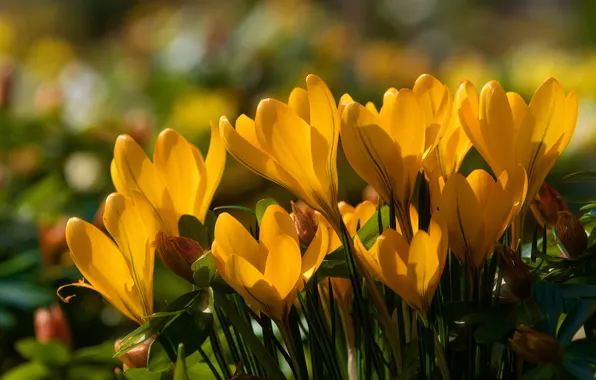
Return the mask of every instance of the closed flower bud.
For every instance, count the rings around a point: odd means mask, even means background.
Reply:
[[[122,363],[125,371],[130,368],[145,368],[147,365],[147,361],[149,349],[151,345],[154,340],[154,337],[148,339],[136,347],[127,352],[118,358]],[[114,348],[115,352],[119,351],[120,347],[120,339],[115,342]]]
[[[167,236],[164,232],[159,232],[156,237],[155,246],[157,252],[165,266],[178,275],[189,282],[194,284],[193,279],[193,273],[191,269],[192,264],[203,254],[203,250],[199,243],[192,239],[184,237]]]
[[[376,191],[372,186],[368,185],[367,185],[363,191],[362,194],[362,200],[364,201],[368,201],[376,205],[378,203],[379,197],[378,193]]]
[[[561,359],[562,353],[557,339],[551,336],[534,330],[523,325],[521,325],[518,331],[515,331],[511,340],[511,347],[519,356],[523,360],[533,363],[552,363]]]
[[[560,211],[558,214],[558,219],[555,226],[555,233],[560,243],[559,246],[567,257],[575,258],[581,256],[586,249],[588,244],[587,236],[583,226],[575,215],[568,211]]]
[[[498,264],[504,280],[503,289],[506,295],[510,295],[519,300],[524,300],[530,297],[531,293],[531,275],[528,267],[518,255],[510,248],[506,246],[500,245],[496,247],[495,252],[497,255]]]
[[[298,234],[300,244],[305,247],[309,246],[317,232],[318,226],[318,220],[316,214],[308,205],[291,202],[291,205],[294,216],[294,222],[296,230]]]
[[[60,340],[66,347],[71,348],[72,344],[72,338],[70,328],[67,320],[62,310],[58,304],[54,304],[47,308],[40,308],[36,310],[34,317],[35,336],[38,342],[45,343],[54,340]]]
[[[554,227],[558,219],[558,213],[561,211],[568,211],[569,209],[567,205],[558,192],[551,186],[544,182],[536,196],[536,201],[530,205],[531,210],[539,224],[543,227]]]

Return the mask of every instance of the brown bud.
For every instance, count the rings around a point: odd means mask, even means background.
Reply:
[[[57,221],[52,223],[44,222],[39,222],[38,229],[39,247],[42,254],[42,262],[46,265],[56,265],[60,260],[60,254],[64,253],[67,248],[65,231],[68,218],[62,217]]]
[[[192,264],[203,254],[203,250],[199,243],[192,239],[184,237],[167,236],[164,232],[159,232],[154,243],[158,254],[165,266],[175,273],[189,282],[194,284],[193,277],[193,273],[191,269]]]
[[[105,196],[104,199],[101,203],[97,210],[92,223],[97,227],[100,229],[106,231],[105,226],[103,221],[103,217],[105,209]]]
[[[536,196],[536,201],[529,206],[538,223],[543,227],[552,227],[556,224],[558,217],[558,213],[561,211],[568,211],[569,209],[566,203],[558,192],[551,186],[544,182]]]
[[[565,251],[567,257],[576,258],[583,254],[587,247],[588,243],[587,235],[583,226],[575,215],[568,211],[560,211],[558,214],[558,219],[555,226],[555,232],[558,239]]]
[[[533,363],[552,363],[562,359],[562,352],[557,339],[551,336],[534,330],[523,325],[521,325],[518,331],[515,331],[511,340],[511,347],[519,356],[523,360]]]
[[[6,64],[0,71],[0,109],[5,110],[9,109],[11,105],[13,96],[14,69],[12,64]]]
[[[316,234],[318,227],[318,220],[314,210],[305,204],[291,202],[291,205],[294,216],[294,222],[297,233],[301,245],[306,247],[310,245]]]
[[[531,288],[532,284],[531,279],[531,275],[528,267],[518,255],[509,247],[501,245],[498,245],[495,250],[497,257],[499,268],[502,273],[504,282],[502,290],[504,291],[505,295],[509,295],[519,300],[525,300],[531,296]]]
[[[123,364],[125,371],[130,368],[145,368],[147,364],[148,352],[151,345],[155,338],[151,337],[136,347],[127,352],[118,358]],[[116,353],[120,348],[120,339],[115,342],[114,349]]]
[[[51,340],[58,340],[65,344],[70,349],[72,345],[72,338],[70,328],[67,320],[62,310],[58,304],[54,304],[47,308],[40,308],[35,311],[34,318],[35,337],[40,343],[45,343]]]
[[[367,185],[363,191],[362,194],[362,200],[365,201],[369,201],[374,204],[378,204],[378,200],[379,196],[375,189],[371,186]]]

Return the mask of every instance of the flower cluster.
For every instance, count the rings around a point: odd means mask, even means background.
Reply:
[[[394,313],[393,291],[406,304],[419,315],[425,326],[433,321],[433,303],[450,251],[459,262],[471,284],[471,294],[478,293],[478,275],[486,271],[486,263],[506,230],[511,227],[511,236],[500,242],[507,245],[508,259],[499,258],[504,268],[520,266],[518,247],[522,237],[524,217],[535,199],[547,175],[571,139],[577,120],[577,98],[573,92],[566,95],[559,83],[550,77],[537,89],[529,104],[517,93],[507,92],[495,80],[486,83],[478,94],[473,84],[463,80],[453,95],[447,86],[427,73],[418,78],[411,89],[387,89],[381,105],[355,102],[347,93],[337,101],[323,80],[313,74],[306,77],[306,89],[295,88],[286,102],[266,98],[259,103],[254,118],[241,114],[233,124],[224,116],[212,128],[209,152],[205,160],[199,150],[173,129],[165,129],[156,139],[152,161],[130,136],[120,136],[116,142],[111,172],[116,192],[107,199],[103,220],[109,237],[94,226],[75,217],[68,222],[66,234],[72,258],[87,281],[73,285],[94,288],[127,317],[141,324],[153,313],[153,265],[155,251],[172,271],[193,283],[194,262],[211,255],[220,278],[245,300],[255,316],[268,317],[280,326],[298,378],[301,372],[288,328],[291,311],[311,290],[308,286],[325,259],[343,249],[347,276],[330,276],[329,288],[344,314],[366,318],[366,311],[351,309],[351,303],[362,305],[364,283],[384,329],[389,331],[409,320],[410,313]],[[289,190],[305,207],[292,204],[293,214],[273,203],[259,214],[257,231],[249,230],[228,213],[221,213],[214,224],[213,239],[204,245],[182,236],[180,225],[181,217],[190,215],[206,226],[209,206],[223,174],[226,152],[253,172]],[[367,201],[354,207],[339,201],[337,159],[339,142],[352,169],[378,193],[378,204]],[[458,172],[471,146],[476,148],[491,170],[477,169],[466,175]],[[567,244],[572,234],[562,227],[558,229]],[[376,230],[376,234],[366,236],[364,230]],[[383,217],[384,209],[389,209],[389,219]],[[508,280],[514,277],[505,271]]]

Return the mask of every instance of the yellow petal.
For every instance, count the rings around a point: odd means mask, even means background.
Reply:
[[[402,177],[398,170],[400,166],[395,164],[396,160],[401,157],[392,139],[383,128],[379,127],[377,118],[361,105],[357,103],[350,103],[346,108],[342,116],[341,132],[343,149],[348,160],[353,169],[368,183],[369,183],[386,202],[390,202],[393,188]]]
[[[513,116],[506,93],[498,82],[492,81],[484,86],[480,95],[479,122],[480,131],[475,131],[472,136],[468,135],[483,157],[487,162],[495,174],[498,175],[504,170],[512,168],[515,164],[515,156],[509,148],[515,146],[515,128]]]
[[[270,242],[269,252],[265,266],[264,275],[265,279],[276,289],[282,299],[286,299],[295,289],[299,282],[302,282],[300,269],[302,260],[299,245],[295,240],[287,235],[276,235],[274,241]]]
[[[136,294],[137,289],[126,261],[121,253],[112,240],[94,226],[78,218],[72,218],[67,222],[66,237],[72,259],[79,270],[91,285],[118,310],[130,319],[142,324],[143,319],[147,314]]]
[[[250,234],[245,227],[228,213],[223,213],[218,216],[215,226],[214,239],[218,244],[221,252],[218,254],[225,263],[231,255],[237,255],[243,257],[247,260],[260,271],[264,271],[266,256],[261,254],[258,243]]]
[[[235,126],[235,131],[250,144],[255,147],[262,151],[260,144],[257,138],[254,120],[243,114],[237,118]],[[220,128],[222,123],[220,119]],[[227,122],[226,118],[222,119]]]
[[[205,180],[204,182],[205,170],[203,158],[200,153],[194,154],[191,146],[185,138],[177,132],[169,128],[162,131],[157,138],[153,156],[153,160],[155,167],[165,184],[174,206],[176,215],[176,219],[185,214],[194,215],[195,196],[204,192]],[[177,236],[177,219],[175,225],[169,226]]]
[[[311,122],[310,121],[310,112],[309,95],[307,91],[302,88],[297,87],[290,94],[288,102],[288,106],[301,118],[307,123]]]
[[[423,111],[425,115],[426,127],[425,147],[432,150],[440,140],[449,124],[453,105],[450,91],[447,87],[431,75],[427,74],[423,74],[417,79],[413,88],[413,92],[418,96]]]
[[[249,169],[269,180],[280,185],[296,195],[299,198],[305,200],[309,199],[302,189],[298,181],[294,178],[280,165],[273,159],[256,147],[234,130],[226,118],[223,116],[220,120],[220,133],[229,153],[241,163]]]
[[[362,201],[355,209],[354,213],[360,225],[363,226],[376,212],[376,205],[369,201]]]
[[[226,275],[232,279],[232,283],[258,301],[260,308],[271,317],[280,319],[283,317],[285,305],[276,288],[269,283],[261,272],[254,267],[251,263],[242,257],[237,255],[231,255],[228,259],[226,266]]]
[[[278,205],[270,205],[266,210],[261,221],[260,228],[260,234],[259,239],[269,250],[271,252],[278,236],[284,235],[289,237],[295,241],[299,247],[299,241],[295,225],[292,219],[285,209]]]
[[[473,171],[468,175],[466,179],[473,192],[478,203],[479,210],[482,214],[486,207],[491,201],[493,194],[494,189],[499,186],[494,180],[492,176],[488,172],[478,169]]]
[[[131,194],[133,189],[141,192],[158,212],[164,221],[167,227],[173,229],[177,224],[178,220],[172,200],[169,195],[163,182],[154,165],[148,158],[140,146],[129,136],[125,135],[121,135],[117,139],[114,150],[114,160],[116,171],[120,179],[121,186],[130,189],[124,194]]]
[[[565,110],[565,130],[564,137],[559,148],[559,152],[562,152],[566,148],[572,137],[574,133],[576,127],[578,115],[578,100],[577,95],[573,90],[568,95],[566,99]]]
[[[202,180],[205,184],[203,194],[197,194],[195,204],[195,216],[202,222],[204,222],[205,216],[211,204],[214,194],[218,187],[224,172],[226,161],[226,149],[219,133],[217,125],[211,121],[211,136],[209,148],[205,163],[205,173]],[[195,148],[195,157],[201,153]]]
[[[524,117],[527,110],[527,105],[522,97],[518,94],[514,92],[507,92],[507,96],[511,109],[515,127],[515,130],[518,131],[521,126]]]
[[[300,118],[286,105],[273,99],[265,99],[260,102],[257,110],[256,121],[256,129],[258,140],[265,151],[269,154],[304,187],[320,191],[320,185],[313,164],[313,155],[311,145],[311,128],[304,120]]]
[[[374,103],[370,102],[367,102],[365,106],[369,111],[375,115],[379,116],[379,112],[374,104]]]
[[[379,265],[388,285],[397,293],[411,306],[417,310],[422,310],[422,303],[417,291],[417,281],[416,272],[417,268],[410,266],[410,248],[405,238],[394,230],[387,229],[379,239],[378,254]]]
[[[414,237],[410,246],[408,266],[409,272],[413,272],[412,274],[408,273],[408,278],[412,281],[416,281],[416,289],[421,302],[421,309],[426,310],[430,305],[444,266],[444,259],[438,255],[443,255],[447,252],[438,252],[436,242],[430,235],[423,231],[418,231]]]
[[[125,186],[124,180],[122,178],[118,172],[115,161],[116,160],[112,159],[110,167],[110,171],[113,184],[117,192],[121,193],[121,194],[130,196],[131,194],[131,190]]]
[[[346,93],[342,95],[339,101],[338,108],[338,114],[341,118],[341,114],[342,115],[346,105],[354,101],[353,98],[348,94]]]
[[[386,281],[378,261],[379,237],[375,242],[371,248],[370,251],[365,248],[357,234],[354,239],[355,252],[360,258],[367,270],[372,274],[379,280],[383,282],[389,286]]]
[[[449,246],[460,261],[466,262],[468,254],[472,254],[481,241],[483,233],[482,216],[479,210],[480,206],[472,189],[468,183],[465,177],[458,173],[454,173],[446,183],[442,193],[439,208],[441,213],[447,222],[449,238]]]
[[[322,262],[327,252],[327,248],[329,243],[329,230],[320,224],[317,230],[317,232],[311,243],[308,247],[302,258],[302,263],[300,271],[302,278],[297,289],[302,289],[303,281],[308,282]]]

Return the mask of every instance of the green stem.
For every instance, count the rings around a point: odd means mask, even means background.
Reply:
[[[296,380],[308,380],[308,374],[301,373],[300,369],[301,367],[296,348],[296,342],[294,342],[293,335],[290,328],[288,319],[285,321],[277,323],[281,334],[286,344],[287,349],[291,362],[287,364],[289,364],[295,376]]]
[[[229,367],[226,362],[223,352],[218,334],[214,327],[210,334],[210,340],[213,351],[216,359],[218,363],[224,376],[228,377],[228,378],[232,376]]]

